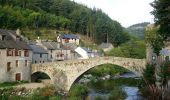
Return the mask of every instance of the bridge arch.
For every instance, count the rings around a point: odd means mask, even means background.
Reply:
[[[39,71],[36,72],[31,74],[31,82],[35,82],[40,81],[37,79],[50,79],[51,81],[51,77],[46,73]]]
[[[36,72],[37,71],[41,71],[46,73],[50,76],[52,81],[58,90],[59,89],[65,91],[69,91],[72,85],[77,78],[84,73],[94,67],[103,64],[112,64],[124,67],[124,68],[129,70],[137,74],[137,75],[141,75],[141,74],[145,68],[146,63],[145,59],[133,59],[129,58],[115,57],[97,57],[99,58],[83,59],[72,60],[57,62],[51,62],[40,64],[33,64],[32,67],[32,73]]]
[[[75,84],[78,78],[87,72],[96,67],[99,67],[101,65],[110,64],[114,65],[112,66],[115,67],[115,65],[123,68],[130,71],[131,72],[137,75],[137,76],[141,76],[139,73],[133,70],[129,69],[126,67],[121,66],[116,64],[110,63],[105,63],[101,64],[96,64],[96,65],[89,68],[81,72],[75,76],[71,78],[73,81],[70,81],[70,84],[68,84],[68,91],[70,91],[71,87]]]

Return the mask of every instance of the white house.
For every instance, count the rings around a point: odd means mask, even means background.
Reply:
[[[30,81],[31,67],[30,67],[32,60],[32,51],[28,44],[27,43],[23,41],[20,35],[19,31],[6,30],[0,29],[0,82],[13,81],[18,81],[23,80]]]
[[[73,43],[77,45],[79,45],[80,37],[76,35],[72,34],[60,34],[57,38],[57,42],[58,42],[62,44],[69,43]]]

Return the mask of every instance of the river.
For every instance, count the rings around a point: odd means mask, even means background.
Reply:
[[[85,84],[90,88],[89,92],[87,96],[88,100],[96,100],[97,97],[101,99],[99,100],[108,100],[110,95],[114,95],[115,94],[110,94],[112,93],[108,90],[105,91],[105,87],[107,90],[108,87],[112,88],[114,84],[113,85],[114,81],[120,80],[119,79],[123,80],[122,79],[134,78],[132,79],[141,79],[134,74],[130,72],[120,75],[112,76],[107,75],[104,77],[100,77],[100,82],[98,82],[97,78],[96,81],[95,79],[97,85],[99,85],[99,88],[94,86],[91,86],[87,85],[87,84],[91,82],[90,79],[90,77],[94,77],[91,75],[84,75],[81,79],[80,81],[79,79],[79,83],[84,84]],[[130,85],[132,86],[127,85],[127,83],[125,84],[121,84],[121,90],[125,92],[126,94],[125,100],[144,100],[143,96],[142,98],[140,91],[139,93],[139,88],[136,86]],[[104,87],[102,86],[101,85],[101,89],[99,83],[106,85]],[[108,86],[112,84],[113,84],[112,86]],[[91,88],[94,87],[96,88]]]

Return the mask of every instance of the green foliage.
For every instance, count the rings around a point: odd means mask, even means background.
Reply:
[[[69,93],[69,100],[80,100],[80,99],[85,97],[85,96],[88,92],[88,88],[86,86],[78,84],[76,84],[73,86],[72,87]]]
[[[0,83],[0,87],[8,87],[15,86],[21,84],[28,83],[28,81],[16,81],[14,82],[8,82]]]
[[[125,99],[127,95],[124,91],[123,92],[121,88],[116,88],[118,89],[113,89],[115,90],[111,91],[110,97],[109,95],[109,100],[125,100]]]
[[[137,58],[142,59],[146,57],[145,53],[146,55],[146,47],[144,41],[130,41],[128,42],[123,44],[118,47],[113,49],[109,52],[106,53],[106,55],[111,56],[123,57],[132,58]]]
[[[106,41],[107,34],[109,38],[109,42],[113,43],[116,46],[120,45],[120,44],[125,42],[129,39],[126,34],[124,34],[122,26],[118,22],[113,20],[99,9],[90,9],[85,6],[81,5],[69,0],[21,0],[23,1],[17,0],[1,0],[0,3],[0,28],[8,28],[12,29],[21,28],[25,28],[27,27],[31,29],[33,28],[35,29],[45,27],[49,28],[62,29],[66,29],[70,30],[75,33],[79,33],[88,37],[94,40],[98,44]]]
[[[147,64],[146,68],[143,73],[143,78],[146,84],[150,85],[151,84],[155,84],[156,79],[155,76],[155,67],[156,66],[152,65]]]
[[[170,22],[170,13],[169,15],[170,11],[170,6],[169,8],[170,4],[170,1],[168,0],[156,0],[151,4],[154,9],[152,13],[154,15],[156,24],[159,25],[159,29],[158,33],[163,39],[163,41],[161,42],[168,40],[169,40],[170,34],[169,35],[170,29],[170,24],[169,26]]]
[[[163,45],[164,45],[162,41],[163,41],[163,39],[158,33],[158,28],[153,26],[153,27],[147,30],[145,34],[145,41],[149,44],[150,44],[156,54],[159,55],[161,48],[162,50]]]
[[[100,65],[97,67],[91,69],[87,72],[85,73],[90,74],[94,75],[92,76],[101,77],[109,74],[110,75],[122,74],[130,71],[128,71],[128,70],[122,67],[110,64],[103,64],[105,65]]]
[[[145,30],[146,26],[150,23],[146,22],[141,23],[135,24],[127,28],[127,29],[129,33],[130,34],[141,39],[144,39]]]
[[[170,62],[166,62],[162,64],[161,67],[161,71],[160,75],[164,83],[167,83],[170,78]]]
[[[95,100],[103,100],[100,96],[96,96],[98,97],[95,97]]]

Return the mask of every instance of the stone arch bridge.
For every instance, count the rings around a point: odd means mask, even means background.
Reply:
[[[55,62],[51,62],[39,64],[33,64],[32,67],[32,74],[36,72],[43,72],[47,74],[51,79],[53,84],[59,89],[63,91],[67,91],[67,93],[70,89],[75,80],[81,75],[90,69],[96,66],[103,64],[108,64],[106,63],[118,65],[123,67],[137,74],[137,75],[141,75],[142,72],[145,67],[146,63],[145,59],[134,59],[130,58],[114,57],[99,57],[97,58],[83,59],[75,60],[61,61]]]

